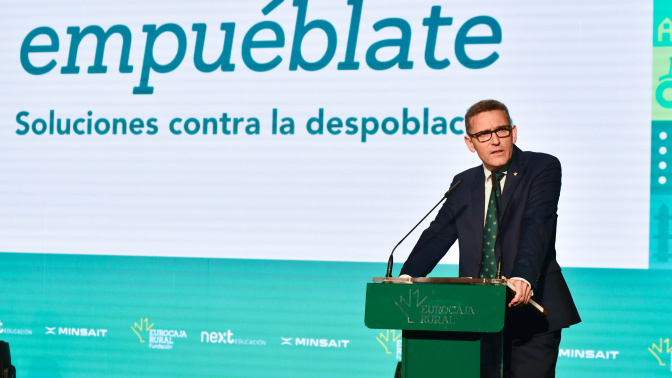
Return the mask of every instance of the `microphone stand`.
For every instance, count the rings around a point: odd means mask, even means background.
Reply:
[[[387,270],[385,278],[389,278],[392,276],[393,260],[393,256],[394,252],[399,245],[422,223],[444,200],[448,198],[452,193],[463,181],[463,179],[460,179],[448,190],[437,204],[416,224],[397,244],[393,249],[388,260]]]

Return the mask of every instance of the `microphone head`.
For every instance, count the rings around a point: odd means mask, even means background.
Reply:
[[[451,187],[449,189],[444,195],[444,198],[446,198],[461,184],[464,180],[465,179],[460,179]]]

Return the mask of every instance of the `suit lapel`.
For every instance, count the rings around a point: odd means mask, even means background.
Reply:
[[[506,174],[506,180],[501,197],[501,201],[499,207],[499,214],[498,219],[501,225],[511,199],[512,198],[518,184],[521,180],[525,166],[525,162],[523,161],[522,152],[519,148],[514,145],[514,151],[511,163]]]
[[[479,246],[477,253],[481,253],[483,246],[483,242],[484,218],[485,210],[484,206],[485,200],[485,175],[482,166],[479,166],[475,171],[474,177],[471,181],[472,185],[470,189],[472,197],[471,200],[473,212],[472,214],[473,218],[473,223],[475,226],[476,235],[478,236]]]

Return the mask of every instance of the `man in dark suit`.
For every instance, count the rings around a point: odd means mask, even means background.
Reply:
[[[504,377],[554,377],[559,348],[561,329],[581,321],[556,259],[555,243],[557,219],[557,209],[561,184],[561,167],[557,158],[546,154],[522,151],[516,147],[517,129],[512,123],[506,105],[494,100],[484,100],[473,105],[464,117],[467,133],[465,141],[470,151],[477,153],[483,164],[456,175],[453,184],[460,180],[465,180],[447,200],[428,229],[424,231],[401,270],[402,276],[422,277],[428,275],[457,239],[459,244],[459,276],[464,277],[494,278],[500,266],[503,278],[509,277],[515,288],[515,295],[508,304],[504,333]],[[527,304],[531,298],[548,309],[548,317],[544,316]]]

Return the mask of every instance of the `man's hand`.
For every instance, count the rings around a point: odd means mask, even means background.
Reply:
[[[516,278],[509,280],[515,288],[515,295],[507,307],[515,307],[527,304],[531,297],[532,291],[529,285],[525,282]],[[505,279],[507,277],[502,277]]]
[[[412,283],[411,280],[412,277],[410,275],[406,274],[403,274],[398,277],[398,278],[404,280],[406,280],[408,284]]]

